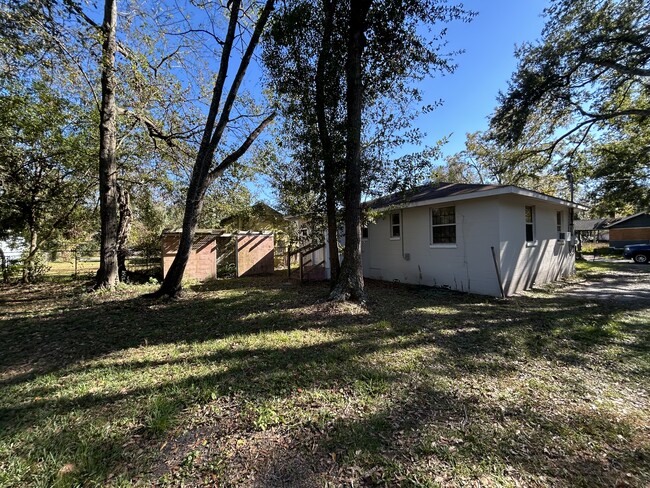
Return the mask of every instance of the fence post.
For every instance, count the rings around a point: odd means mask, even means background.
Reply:
[[[78,263],[77,248],[75,248],[74,251],[74,277],[75,281],[77,279],[78,271]]]
[[[303,254],[301,250],[298,254],[299,272],[299,278],[301,284],[303,281]]]

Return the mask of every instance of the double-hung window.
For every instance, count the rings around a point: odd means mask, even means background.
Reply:
[[[535,238],[535,210],[534,206],[525,206],[525,234],[526,242],[534,242]]]
[[[390,214],[390,239],[399,239],[401,235],[401,217],[399,212]]]
[[[456,229],[455,206],[449,206],[447,207],[431,208],[431,220],[432,236],[431,241],[432,245],[443,244],[456,244]]]

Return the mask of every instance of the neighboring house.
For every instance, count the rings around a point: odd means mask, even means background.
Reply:
[[[420,187],[406,194],[400,193],[381,198],[367,203],[368,207],[380,212],[380,217],[362,231],[362,254],[364,277],[382,280],[442,287],[467,292],[497,296],[508,296],[538,284],[550,282],[572,274],[574,270],[575,258],[569,228],[570,209],[583,207],[565,200],[513,186],[438,183]]]
[[[607,225],[612,222],[612,219],[591,219],[587,220],[575,220],[573,229],[578,243],[582,243],[587,241],[596,242],[601,242],[609,240],[609,231],[605,229]]]
[[[277,266],[284,265],[286,258],[287,249],[292,247],[295,232],[293,224],[281,213],[270,206],[263,202],[258,202],[253,205],[237,213],[225,218],[220,222],[220,226],[229,231],[247,231],[254,228],[258,231],[272,232],[275,237],[275,258]]]
[[[219,225],[225,229],[231,231],[244,231],[250,229],[256,229],[259,231],[270,231],[276,233],[279,231],[287,232],[288,224],[282,213],[279,212],[263,202],[258,202],[250,207],[237,213],[223,219]]]
[[[619,219],[605,227],[609,232],[609,246],[613,248],[622,248],[626,245],[631,244],[639,244],[650,243],[650,213],[646,211],[635,214],[631,216]]]

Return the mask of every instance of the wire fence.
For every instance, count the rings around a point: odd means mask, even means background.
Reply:
[[[46,266],[49,268],[46,275],[61,276],[71,276],[75,278],[85,278],[89,276],[94,276],[99,268],[100,262],[100,250],[60,249],[46,253]],[[134,252],[126,259],[126,267],[128,272],[154,275],[160,270],[161,264],[160,255],[158,254],[143,252]]]
[[[39,253],[32,265],[32,274],[34,279],[45,278],[53,278],[66,277],[74,279],[88,279],[94,277],[100,265],[100,249],[74,248],[72,249],[57,249]],[[136,279],[161,278],[161,261],[159,253],[140,251],[130,254],[126,261],[127,275],[121,279],[129,278]],[[21,279],[24,268],[24,258],[11,256],[9,259],[5,258],[2,264],[2,276],[0,281],[9,282]]]

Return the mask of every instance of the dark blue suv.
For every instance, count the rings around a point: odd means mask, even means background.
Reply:
[[[625,245],[623,255],[626,258],[630,258],[639,263],[648,263],[650,256],[650,244],[636,244],[632,245]]]

